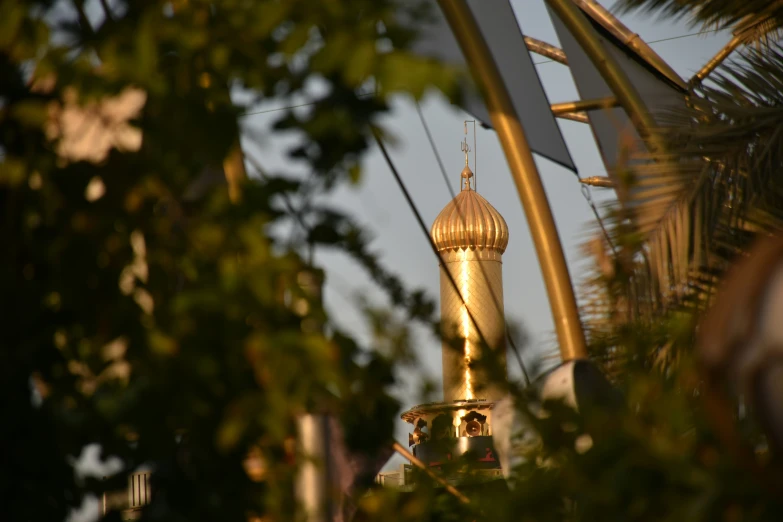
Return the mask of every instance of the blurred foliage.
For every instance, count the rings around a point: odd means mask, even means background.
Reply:
[[[247,520],[250,515],[270,520],[293,520],[294,418],[304,411],[325,411],[342,418],[348,444],[355,453],[377,454],[391,442],[398,402],[389,395],[396,355],[405,350],[406,336],[368,347],[334,329],[317,301],[300,286],[301,274],[312,270],[301,254],[315,246],[342,249],[360,261],[399,305],[434,328],[434,305],[419,292],[410,292],[367,250],[366,234],[339,210],[310,205],[290,206],[359,179],[372,123],[388,110],[386,98],[394,92],[420,97],[431,86],[453,96],[455,71],[405,51],[414,34],[397,22],[399,9],[422,10],[416,3],[369,0],[81,1],[11,0],[0,3],[0,263],[4,334],[0,356],[0,394],[2,398],[0,495],[4,520],[62,520],[89,495],[126,488],[127,473],[144,464],[154,469],[155,502],[143,515],[150,520]],[[282,111],[273,132],[295,132],[300,140],[288,153],[293,173],[304,166],[311,175],[309,184],[285,171],[252,175],[241,183],[241,201],[232,203],[220,168],[239,136],[238,118],[258,101],[274,98],[282,105],[303,95],[316,103],[306,112]],[[109,478],[75,476],[73,464],[87,444],[100,444],[103,458],[119,457],[123,470]],[[281,242],[269,230],[287,220],[307,230],[295,244]],[[264,460],[263,480],[253,482],[242,467],[250,448]],[[86,146],[108,140],[93,157],[64,149],[69,140]],[[120,110],[128,87],[142,100],[140,112]],[[240,106],[230,89],[248,102]],[[132,140],[141,131],[140,147]]]

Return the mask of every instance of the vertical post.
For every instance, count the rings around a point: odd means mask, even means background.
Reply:
[[[467,136],[467,123],[473,123],[474,148],[473,150],[474,154],[474,164],[473,175],[474,173],[473,182],[473,187],[477,192],[477,146],[476,123],[476,119],[472,120],[464,120],[465,132]]]
[[[516,115],[509,95],[494,61],[465,0],[439,0],[440,6],[458,42],[477,81],[482,87],[493,125],[496,130],[508,162],[526,216],[548,294],[562,358],[568,360],[586,357],[585,339],[565,258],[544,188],[523,129]]]
[[[238,137],[236,143],[233,144],[226,158],[224,159],[223,166],[225,177],[228,184],[229,196],[233,203],[239,203],[241,199],[241,184],[248,178],[244,166],[244,157]]]
[[[736,49],[742,44],[742,39],[735,35],[730,42],[729,42],[710,60],[692,77],[689,83],[693,88],[698,85],[717,67]]]
[[[295,489],[297,504],[304,512],[306,522],[326,522],[332,519],[334,509],[330,491],[330,443],[329,416],[318,413],[307,413],[299,416],[296,421],[298,448],[298,458],[302,459],[298,466]],[[315,324],[307,326],[303,322],[303,329],[322,330],[324,326],[321,308],[322,300],[323,272],[309,265],[298,274],[297,282],[306,299],[310,301],[308,314],[316,317]]]
[[[324,415],[314,414],[306,414],[297,417],[297,436],[299,448],[298,458],[303,459],[299,465],[296,480],[296,497],[298,506],[304,511],[305,516],[304,520],[308,522],[327,522],[331,511],[328,492],[328,478],[329,474],[327,469],[328,455],[327,427]]]

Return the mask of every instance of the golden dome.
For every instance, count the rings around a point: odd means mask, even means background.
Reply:
[[[471,186],[471,179],[474,175],[466,165],[462,173],[463,182],[462,190],[440,213],[433,223],[431,230],[431,236],[439,252],[445,251],[472,250],[493,250],[501,254],[505,251],[509,238],[508,226],[500,213],[484,198],[477,193]]]

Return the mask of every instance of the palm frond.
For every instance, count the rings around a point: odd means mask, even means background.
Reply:
[[[765,46],[769,46],[776,41],[780,40],[783,35],[783,21],[770,14],[762,14],[754,17],[748,17],[739,21],[733,29],[734,35],[738,37],[746,45],[755,45],[758,50]],[[716,25],[716,29],[721,28]]]
[[[649,12],[655,12],[660,15],[674,17],[675,19],[688,18],[692,25],[716,29],[730,29],[746,44],[768,44],[780,37],[783,26],[783,0],[618,0],[615,6],[621,11],[639,10]]]
[[[744,247],[754,233],[783,228],[783,101],[783,48],[776,45],[767,52],[747,51],[740,60],[725,66],[716,77],[715,86],[702,86],[692,93],[688,110],[669,114],[667,127],[661,130],[670,145],[668,156],[662,158],[648,155],[632,167],[631,184],[636,186],[628,192],[629,204],[627,210],[642,240],[642,252],[649,258],[652,277],[658,284],[658,292],[663,302],[676,300],[691,292],[691,281],[700,272],[721,266]]]
[[[613,7],[622,12],[638,10],[675,18],[689,17],[693,24],[717,25],[723,28],[732,27],[744,19],[768,19],[778,27],[783,26],[783,1],[779,0],[618,0]]]
[[[613,267],[608,270],[605,262],[596,262],[596,270],[582,288],[581,301],[583,316],[591,338],[608,347],[615,346],[623,325],[645,323],[651,325],[669,312],[683,309],[700,310],[710,301],[722,274],[735,257],[744,253],[757,234],[783,230],[783,48],[776,45],[764,52],[747,50],[738,61],[722,66],[712,86],[700,86],[690,94],[689,108],[670,113],[661,132],[669,146],[666,154],[633,153],[620,177],[626,184],[618,189],[622,203],[615,204],[607,214],[609,236],[617,251]],[[660,351],[666,343],[662,341],[648,360],[661,359]],[[618,354],[609,350],[607,356],[616,358]]]

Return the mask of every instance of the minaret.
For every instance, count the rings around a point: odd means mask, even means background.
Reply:
[[[474,466],[495,475],[501,472],[492,442],[492,407],[501,397],[501,391],[480,366],[471,365],[480,355],[483,340],[505,378],[505,330],[502,283],[502,255],[508,243],[509,235],[507,224],[498,211],[475,191],[475,176],[468,165],[469,148],[466,140],[462,147],[467,161],[461,175],[461,191],[441,212],[431,227],[431,236],[440,256],[441,319],[445,329],[442,349],[444,402],[424,404],[414,407],[402,414],[403,419],[413,425],[413,432],[409,437],[409,445],[413,447],[413,454],[428,466],[440,468],[449,461],[470,461]]]
[[[465,166],[461,174],[461,191],[439,214],[431,227],[431,237],[440,255],[440,277],[441,317],[447,337],[462,339],[459,351],[445,339],[442,348],[444,401],[481,399],[496,400],[500,398],[496,389],[492,387],[485,373],[470,368],[470,360],[478,358],[482,339],[493,351],[505,372],[505,327],[503,306],[502,255],[508,243],[509,235],[507,224],[499,212],[484,198],[475,191],[472,185],[474,176],[468,165],[468,143],[462,143],[465,154]]]

